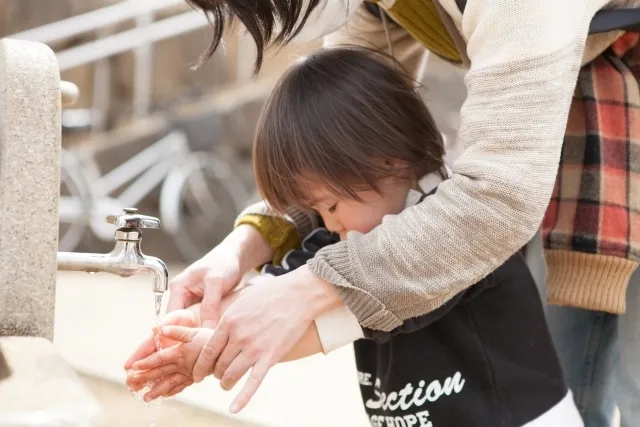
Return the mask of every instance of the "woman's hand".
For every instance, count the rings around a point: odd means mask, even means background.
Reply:
[[[271,259],[273,252],[264,239],[256,229],[249,225],[240,225],[227,238],[202,258],[195,262],[172,280],[169,285],[170,296],[167,308],[168,312],[189,307],[198,302],[202,301],[200,316],[202,320],[202,326],[211,328],[215,327],[220,316],[220,300],[238,285],[243,275],[251,269]]]
[[[316,317],[343,303],[333,286],[314,275],[305,266],[285,275],[265,279],[258,285],[251,286],[243,290],[236,300],[222,316],[213,335],[203,348],[194,367],[193,378],[197,383],[213,372],[221,382],[221,386],[228,391],[251,367],[251,375],[231,406],[230,411],[235,414],[246,405],[261,384],[269,369],[286,355],[300,339]]]

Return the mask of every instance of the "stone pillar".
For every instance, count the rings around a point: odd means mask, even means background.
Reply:
[[[0,43],[0,336],[38,336],[53,340],[56,262],[58,227],[58,207],[60,164],[60,79],[56,58],[53,52],[43,44],[31,42],[3,39]]]
[[[11,375],[11,369],[8,364],[6,360],[6,358],[2,352],[2,350],[0,347],[0,381],[1,381],[7,378]]]

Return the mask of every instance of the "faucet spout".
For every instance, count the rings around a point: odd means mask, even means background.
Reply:
[[[166,266],[164,262],[158,258],[154,257],[146,257],[142,270],[145,271],[151,275],[153,279],[153,291],[157,293],[165,293],[168,289],[168,271]]]
[[[112,251],[107,254],[64,252],[57,252],[57,270],[72,271],[82,271],[91,273],[100,272],[105,272],[124,277],[128,277],[145,272],[151,275],[153,280],[153,291],[157,294],[163,294],[168,288],[168,271],[164,262],[158,258],[144,255],[140,248],[142,236],[141,228],[159,228],[159,220],[154,218],[135,214],[136,209],[125,209],[125,215],[110,215],[106,220],[116,225],[115,237],[115,245]]]

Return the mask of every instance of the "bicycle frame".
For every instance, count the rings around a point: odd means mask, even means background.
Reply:
[[[68,221],[74,221],[83,216],[89,209],[91,219],[90,223],[93,232],[100,238],[111,238],[111,229],[107,231],[103,224],[105,215],[116,209],[135,206],[166,178],[169,173],[176,165],[181,163],[191,151],[186,137],[183,132],[175,131],[164,137],[102,176],[97,166],[86,163],[93,163],[92,159],[85,161],[77,160],[74,170],[67,171],[74,176],[74,181],[80,181],[87,200],[78,200],[74,197],[60,197],[60,213],[65,212],[64,219]],[[113,197],[114,192],[129,182],[130,183],[119,196]]]
[[[137,154],[101,177],[97,177],[95,195],[104,197],[111,195],[119,188],[129,181],[138,176],[118,198],[122,203],[134,206],[150,193],[153,188],[162,182],[171,168],[182,160],[190,151],[186,137],[182,132],[174,131]]]

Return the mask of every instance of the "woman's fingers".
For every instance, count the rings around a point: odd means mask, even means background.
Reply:
[[[195,287],[201,282],[206,270],[202,267],[195,267],[192,265],[172,279],[169,284],[170,295],[166,310],[167,313],[177,310],[184,309],[189,307],[199,300],[188,289]]]
[[[241,391],[230,406],[230,411],[232,414],[236,414],[246,406],[261,384],[269,370],[274,365],[267,359],[261,359],[254,365],[248,378]]]
[[[141,383],[152,382],[175,373],[180,372],[180,368],[178,364],[173,363],[166,365],[160,367],[143,371],[137,371],[133,372],[128,376],[127,381],[131,380],[132,382],[137,383]]]
[[[247,352],[242,352],[236,356],[219,377],[216,374],[216,378],[221,379],[220,384],[221,388],[227,391],[231,390],[248,370],[250,369],[255,362],[255,358],[250,358]]]
[[[133,369],[140,371],[148,370],[171,364],[177,363],[179,362],[181,349],[179,345],[168,349],[162,350],[152,354],[144,359],[138,361],[133,364]]]
[[[152,386],[151,390],[145,394],[144,399],[145,402],[149,402],[159,397],[163,396],[167,396],[168,393],[175,388],[180,386],[184,382],[189,380],[190,378],[185,375],[181,373],[176,373],[171,375],[160,380]]]
[[[228,335],[223,328],[218,328],[203,347],[193,368],[193,378],[196,383],[201,382],[205,377],[211,373],[216,363],[219,356],[225,348],[228,342]],[[239,352],[231,348],[229,350],[232,354],[234,351]]]
[[[213,370],[213,373],[216,379],[222,380],[223,376],[232,363],[236,363],[237,358],[239,355],[240,351],[238,347],[227,345],[222,352],[217,361]],[[251,365],[246,368],[248,369]]]
[[[209,272],[203,279],[205,287],[201,307],[200,317],[202,321],[202,327],[214,328],[218,322],[220,317],[220,303],[225,289],[223,279],[213,272]]]

